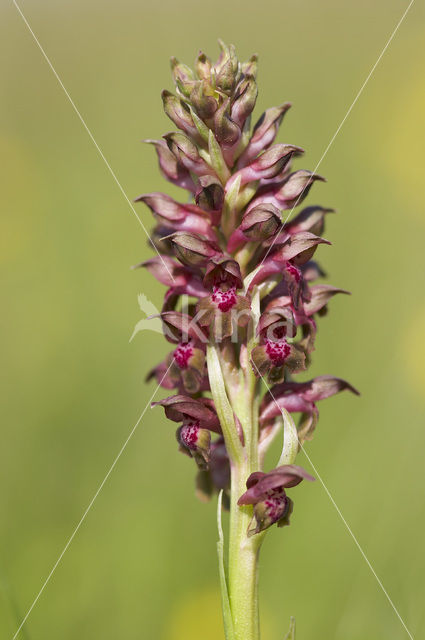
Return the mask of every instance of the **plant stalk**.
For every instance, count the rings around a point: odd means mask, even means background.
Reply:
[[[228,568],[228,590],[233,622],[234,640],[260,640],[259,618],[258,587],[258,558],[262,536],[256,536],[248,537],[247,533],[252,517],[252,507],[239,507],[236,502],[246,489],[245,482],[251,471],[252,464],[248,462],[232,467],[232,474]]]

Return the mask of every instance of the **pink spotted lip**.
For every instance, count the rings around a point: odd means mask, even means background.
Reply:
[[[211,298],[212,300],[217,306],[220,311],[225,312],[229,311],[235,305],[237,301],[236,288],[232,287],[227,290],[224,290],[217,286],[214,286],[213,291]]]
[[[201,427],[198,421],[189,423],[183,426],[180,432],[180,437],[182,442],[188,449],[192,450],[196,450],[197,448],[199,433]]]
[[[279,495],[267,497],[264,503],[267,509],[267,515],[272,521],[274,523],[281,519],[285,513],[287,506],[287,498],[284,492]]]
[[[175,350],[173,355],[175,360],[177,364],[180,369],[187,369],[189,365],[189,361],[193,353],[193,346],[189,343],[181,343]]]
[[[290,352],[290,347],[286,340],[274,341],[266,339],[265,344],[266,352],[268,356],[274,365],[279,365],[283,364],[285,360],[288,356]]]
[[[288,262],[285,268],[288,274],[292,276],[293,277],[297,283],[300,282],[302,275],[300,270],[295,266],[289,263]]]

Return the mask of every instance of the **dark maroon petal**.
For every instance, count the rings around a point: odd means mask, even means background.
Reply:
[[[239,228],[250,241],[262,241],[274,236],[281,226],[281,218],[279,210],[273,204],[263,204],[255,207],[246,212],[243,217]]]
[[[168,256],[164,255],[160,255],[135,265],[131,268],[135,269],[143,267],[147,269],[158,281],[167,286],[184,286],[188,284],[193,275],[178,263]]]
[[[241,179],[241,186],[253,181],[265,179],[270,179],[281,173],[292,157],[296,153],[302,153],[303,149],[294,145],[286,144],[276,144],[255,159],[247,166],[237,172],[231,179],[231,184],[239,175]]]
[[[207,264],[206,271],[203,281],[204,286],[210,289],[215,286],[218,286],[224,284],[237,289],[241,288],[243,284],[240,267],[237,261],[224,255],[217,255],[211,257]]]
[[[207,239],[196,233],[188,233],[180,232],[172,235],[170,239],[173,244],[178,259],[186,265],[193,266],[204,266],[212,256],[221,255],[221,250],[215,241]]]
[[[297,465],[284,465],[273,470],[259,477],[257,472],[248,478],[247,483],[248,490],[239,498],[238,503],[240,505],[255,504],[262,501],[267,497],[269,492],[275,489],[282,489],[294,487],[304,480],[314,481],[314,478],[301,467]]]
[[[288,221],[286,227],[289,233],[292,234],[302,231],[308,231],[319,236],[323,233],[325,215],[329,213],[333,213],[334,209],[325,208],[318,206],[311,206],[304,209],[295,217]]]
[[[273,143],[284,115],[292,105],[290,103],[286,103],[278,107],[273,107],[266,110],[254,126],[253,133],[247,148],[238,161],[238,167],[242,167],[252,162],[257,155],[262,151],[267,149]]]
[[[293,260],[296,265],[302,264],[310,260],[316,249],[319,244],[330,244],[330,242],[309,232],[301,232],[289,237],[272,253],[271,258],[276,261],[286,261]]]
[[[323,284],[315,285],[310,287],[311,297],[310,301],[304,304],[304,312],[309,316],[315,314],[324,307],[334,295],[341,293],[350,295],[350,292],[343,289],[332,287],[334,286]]]
[[[156,140],[146,139],[144,142],[154,145],[158,157],[159,165],[161,172],[166,179],[172,183],[193,193],[195,192],[195,185],[189,171],[179,162],[174,154],[170,150],[164,140]]]
[[[152,403],[152,407],[160,405],[163,406],[167,417],[176,422],[183,422],[187,420],[195,420],[199,421],[201,426],[221,434],[221,427],[217,416],[215,412],[205,404],[199,400],[182,395],[174,395],[166,398],[160,401]]]

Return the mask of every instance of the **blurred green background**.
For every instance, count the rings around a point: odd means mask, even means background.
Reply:
[[[11,1],[0,7],[1,118],[0,123],[2,225],[1,234],[2,443],[0,449],[0,637],[10,640],[155,388],[144,383],[145,373],[168,351],[164,340],[155,333],[142,332],[129,344],[133,326],[143,317],[136,299],[141,291],[159,306],[163,290],[145,271],[131,272],[129,266],[151,255],[143,232]],[[315,186],[307,202],[335,207],[339,213],[329,219],[326,235],[334,244],[317,252],[333,284],[352,290],[353,297],[333,300],[329,316],[321,321],[312,374],[331,373],[348,379],[363,392],[360,398],[343,394],[320,405],[322,419],[308,453],[414,637],[425,637],[424,470],[425,425],[424,162],[425,115],[424,54],[425,7],[417,0],[319,169],[329,182]],[[171,87],[168,60],[172,54],[191,65],[200,47],[215,58],[218,37],[235,43],[241,58],[260,53],[260,95],[256,112],[289,99],[294,105],[285,120],[278,140],[302,145],[308,152],[299,167],[313,169],[405,8],[408,0],[347,1],[309,0],[139,2],[22,0],[21,8],[129,197],[160,188],[177,195],[159,176],[154,150],[139,140],[158,137],[172,128],[162,111],[160,90]],[[222,637],[216,564],[215,504],[200,504],[193,495],[194,464],[177,452],[173,424],[166,422],[160,410],[148,411],[19,635],[28,639],[218,640]],[[408,637],[320,483],[298,489],[292,527],[270,532],[261,561],[261,593],[264,640],[283,640],[291,615],[296,615],[299,640],[394,640]],[[146,226],[152,226],[148,210],[137,204]]]

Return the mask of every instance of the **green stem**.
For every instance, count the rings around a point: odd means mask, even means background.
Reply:
[[[252,507],[240,507],[236,504],[239,498],[246,489],[245,483],[248,476],[251,472],[250,465],[247,461],[247,463],[232,467],[232,479],[230,517],[229,557],[228,563],[229,569],[228,590],[233,622],[234,640],[260,640],[258,598],[258,558],[262,536],[256,536],[248,537],[247,533],[252,517]]]
[[[224,569],[223,537],[221,533],[218,547],[225,633],[227,640],[260,640],[258,596],[258,559],[260,548],[264,535],[260,533],[249,537],[248,532],[253,515],[253,506],[241,506],[237,504],[240,497],[246,490],[246,480],[252,472],[259,470],[258,431],[258,405],[259,393],[258,382],[250,365],[251,352],[256,344],[257,338],[255,331],[259,315],[259,293],[255,288],[252,298],[253,320],[250,324],[245,359],[240,369],[235,368],[233,362],[227,362],[229,355],[215,344],[208,344],[207,349],[207,363],[211,390],[230,460],[231,470],[230,521],[228,550],[228,572]],[[234,414],[236,414],[241,424],[244,438],[243,445],[237,430]],[[219,519],[219,532],[221,532],[221,521]]]

